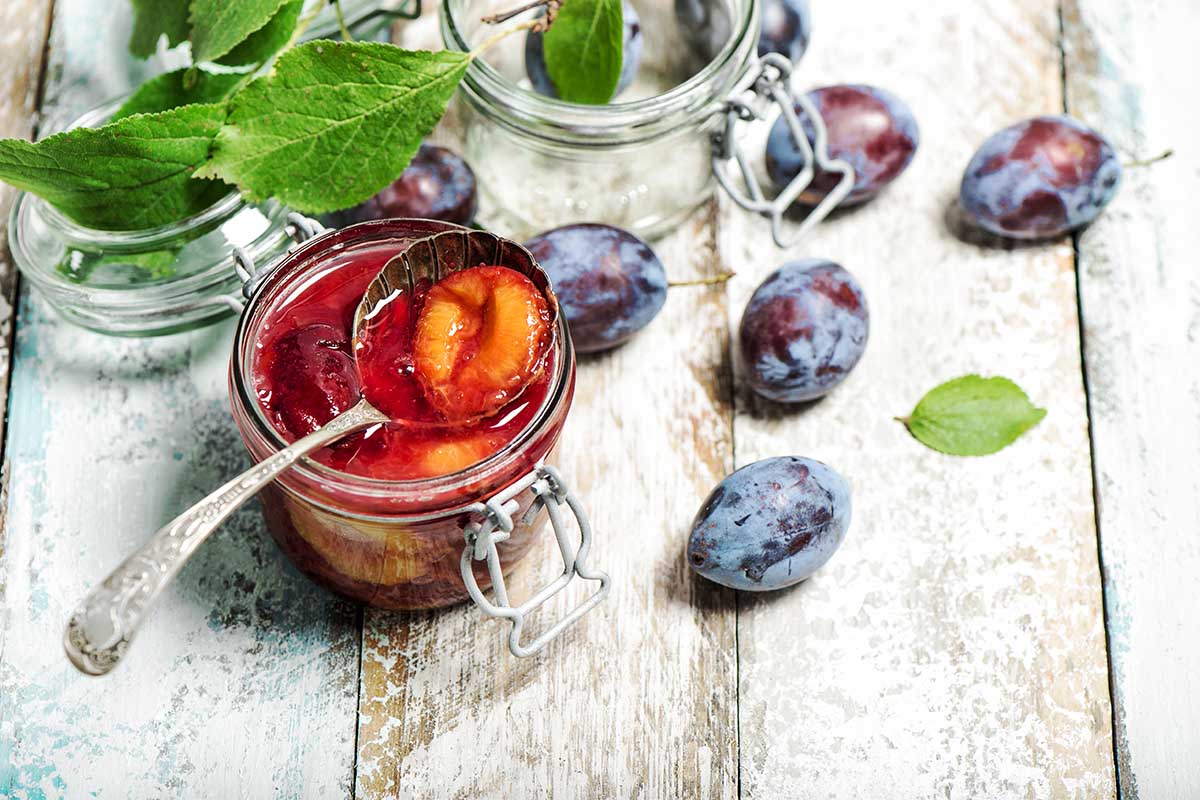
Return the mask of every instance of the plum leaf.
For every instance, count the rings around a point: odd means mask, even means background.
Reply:
[[[957,456],[980,456],[997,452],[1010,444],[1043,419],[1047,411],[1033,405],[1024,391],[1012,381],[1002,377],[985,378],[972,374],[949,381],[931,390],[920,400],[910,416],[901,420],[916,439],[934,450]]]
[[[192,0],[188,20],[191,27],[192,58],[194,62],[215,61],[231,51],[269,23],[288,0],[238,0],[234,3],[227,0]]]
[[[140,113],[155,113],[194,103],[202,104],[220,102],[233,92],[245,76],[238,73],[212,73],[196,67],[188,67],[159,75],[144,83],[125,101],[109,122]]]
[[[80,224],[104,230],[140,230],[175,222],[205,209],[230,190],[220,182],[193,180],[194,172],[204,161],[226,115],[223,104],[194,104],[158,113],[130,116],[97,128],[75,128],[34,143],[16,139],[0,139],[0,180],[37,195]]]
[[[544,53],[547,71],[561,99],[568,102],[597,105],[607,103],[612,97],[619,82],[623,58],[623,13],[621,0],[566,0],[544,36]]]
[[[197,176],[220,178],[239,187],[252,201],[272,196],[303,213],[320,213],[352,206],[367,199],[399,176],[443,114],[471,60],[469,53],[410,51],[382,43],[313,41],[288,50],[277,61],[272,73],[255,79],[231,99],[229,117],[217,137],[209,163]]]
[[[147,58],[154,54],[160,38],[165,34],[169,47],[175,47],[188,39],[189,31],[189,0],[132,0],[134,15],[134,22],[129,44],[130,53],[139,58]]]

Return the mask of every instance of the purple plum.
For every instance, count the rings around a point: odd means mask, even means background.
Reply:
[[[819,461],[801,457],[777,457],[758,461],[739,469],[721,481],[704,502],[693,523],[687,549],[687,562],[696,573],[723,586],[746,591],[767,591],[788,587],[809,577],[829,560],[846,536],[851,517],[851,496],[849,484],[835,471]]]
[[[651,321],[665,304],[667,290],[667,277],[662,263],[652,249],[643,240],[620,228],[596,223],[566,225],[538,235],[524,244],[548,274],[569,328],[576,351],[582,353],[599,352],[621,344]]]
[[[815,399],[824,395],[845,379],[861,358],[867,343],[869,331],[869,313],[864,294],[855,278],[839,265],[822,259],[806,259],[785,264],[765,279],[750,298],[740,323],[740,348],[747,382],[756,393],[778,402],[791,403]]]
[[[823,120],[828,134],[828,150],[832,158],[846,160],[855,170],[855,180],[851,193],[839,204],[844,207],[861,203],[872,198],[906,169],[916,153],[919,143],[919,129],[909,108],[893,94],[879,88],[862,85],[835,85],[817,89],[807,94]],[[802,153],[793,140],[782,116],[770,129],[766,149],[766,165],[769,176],[780,188],[790,182],[805,166]],[[806,206],[816,206],[841,180],[841,174],[818,170],[811,184],[800,194],[797,202]],[[795,110],[810,144],[815,141],[815,133],[809,120],[797,105]]]
[[[469,165],[457,154],[447,148],[423,144],[400,177],[371,198],[355,207],[331,215],[331,221],[339,226],[375,219],[398,218],[430,219],[464,225],[471,223],[477,208],[477,189],[475,176]]]
[[[1122,168],[1115,150],[1101,135],[1069,116],[1057,115],[1031,118],[1002,130],[986,140],[967,165],[960,189],[960,204],[967,216],[983,229],[1001,236],[1017,239],[1040,239],[1055,237],[1087,225],[1094,220],[1115,195],[1121,179]]]

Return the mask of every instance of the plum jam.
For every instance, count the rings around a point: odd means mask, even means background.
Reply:
[[[545,400],[553,365],[537,364],[538,378],[511,396],[501,391],[498,404],[492,404],[472,420],[455,414],[447,395],[459,396],[490,376],[457,376],[431,391],[420,384],[414,338],[417,310],[426,306],[430,287],[425,287],[407,302],[389,302],[372,319],[356,354],[352,327],[356,308],[370,283],[396,251],[388,244],[335,254],[307,279],[299,291],[282,298],[265,314],[251,367],[256,396],[274,427],[290,442],[309,434],[355,404],[364,394],[375,406],[398,421],[354,434],[315,454],[313,459],[343,472],[382,480],[407,480],[445,475],[475,464],[502,448],[530,424]],[[504,354],[484,349],[469,364],[477,374],[502,361]],[[521,275],[502,267],[483,267],[502,271],[528,283]],[[502,338],[491,334],[483,346]],[[507,342],[491,345],[501,351]]]
[[[354,341],[352,320],[363,293],[387,261],[418,240],[456,226],[423,220],[383,220],[363,223],[320,236],[297,249],[261,279],[240,321],[230,374],[233,414],[251,457],[260,462],[356,403],[363,395],[391,416],[407,421],[368,428],[304,459],[261,493],[268,529],[286,554],[308,576],[343,595],[384,608],[430,608],[458,602],[468,597],[459,571],[469,507],[513,484],[546,458],[558,440],[574,386],[574,361],[564,320],[559,317],[538,363],[518,363],[529,378],[515,391],[493,357],[481,358],[467,380],[438,381],[428,362],[439,352],[438,309],[453,313],[423,296],[379,310],[384,332],[408,331],[399,345],[383,336]],[[503,565],[513,564],[529,551],[544,515],[519,524],[498,549]],[[470,341],[481,351],[498,333],[490,322]],[[487,569],[476,561],[474,573],[481,588],[490,585]],[[522,519],[533,498],[524,493],[515,519]],[[478,390],[464,398],[450,389],[457,384]],[[493,295],[499,293],[490,274],[479,273]],[[413,426],[412,419],[436,424]]]

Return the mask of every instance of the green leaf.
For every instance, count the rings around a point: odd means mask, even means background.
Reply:
[[[560,98],[568,102],[598,105],[607,103],[613,96],[619,81],[623,57],[623,23],[622,0],[566,0],[544,37],[544,52],[547,70]]]
[[[130,52],[137,57],[146,58],[154,54],[160,37],[166,34],[169,47],[174,47],[187,40],[189,33],[189,0],[132,0],[134,15],[134,23],[129,45]]]
[[[140,113],[155,113],[190,104],[214,103],[224,100],[246,76],[238,73],[213,73],[191,66],[159,75],[142,84],[125,102],[114,115],[112,121]]]
[[[111,230],[134,230],[161,226],[199,212],[225,195],[230,189],[218,182],[193,180],[192,175],[203,162],[226,114],[223,104],[189,105],[159,113],[127,117],[99,128],[79,128],[60,133],[36,143],[15,139],[0,140],[0,180],[42,197],[72,219],[89,227]]]
[[[240,66],[265,63],[290,42],[304,8],[305,0],[285,0],[284,4],[265,26],[256,31],[226,54],[216,59],[217,63],[229,66]]]
[[[1023,390],[1010,380],[1001,377],[985,378],[975,375],[968,375],[944,383],[927,393],[920,401],[909,417],[902,420],[915,438],[931,448],[951,455],[976,456],[994,453],[1004,448],[1042,420],[1047,411],[1033,405]]]
[[[167,249],[128,254],[86,253],[74,250],[58,266],[58,270],[66,279],[78,284],[135,285],[161,280],[174,275],[178,251]]]
[[[220,131],[209,163],[198,175],[219,178],[237,185],[251,200],[273,196],[298,211],[315,214],[352,206],[370,197],[400,175],[423,140],[438,122],[470,61],[468,53],[408,51],[382,43],[313,41],[288,50],[278,59],[272,74],[256,79],[233,98],[227,125]]]
[[[218,60],[269,23],[287,0],[192,0],[189,19],[191,27],[192,56],[195,63]]]

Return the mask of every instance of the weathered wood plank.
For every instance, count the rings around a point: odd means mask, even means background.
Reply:
[[[1063,5],[1068,109],[1106,134],[1129,159],[1174,146],[1177,155],[1154,168],[1127,170],[1123,188],[1111,208],[1078,239],[1078,266],[1107,610],[1119,783],[1124,799],[1200,797],[1200,631],[1196,619],[1195,586],[1200,567],[1200,478],[1194,469],[1200,450],[1200,342],[1195,334],[1200,313],[1200,277],[1195,268],[1200,236],[1195,220],[1196,199],[1200,192],[1200,156],[1194,146],[1200,131],[1200,112],[1194,101],[1200,58],[1190,33],[1200,24],[1200,7],[1186,0],[1135,3],[1124,0],[1071,0]]]
[[[1056,8],[1052,0],[980,4],[938,0],[918,5],[879,2],[817,8],[814,42],[797,78],[806,87],[847,80],[883,85],[911,104],[924,140],[910,171],[871,205],[840,215],[787,255],[771,250],[764,226],[732,210],[721,217],[722,253],[740,273],[730,291],[734,325],[756,283],[789,256],[828,256],[860,277],[872,311],[872,334],[866,356],[848,381],[822,402],[791,410],[763,403],[739,387],[735,425],[737,463],[793,452],[818,458],[840,470],[854,485],[854,520],[844,547],[817,576],[788,593],[741,600],[739,651],[742,789],[746,798],[975,797],[1001,798],[1104,797],[1114,794],[1110,718],[1071,243],[1000,250],[958,240],[945,221],[971,150],[989,133],[1025,115],[1061,109]],[[907,413],[925,391],[947,378],[975,371],[1012,377],[1050,411],[1043,423],[1013,447],[988,458],[955,460],[913,442],[892,416]]]
[[[8,455],[11,464],[0,620],[0,795],[8,797],[331,797],[351,795],[359,637],[356,609],[309,584],[279,556],[252,506],[236,514],[183,572],[141,633],[126,663],[103,680],[80,676],[62,655],[61,628],[72,604],[159,525],[247,465],[228,408],[225,381],[232,325],[149,341],[119,340],[87,333],[54,318],[41,298],[24,293],[16,342]],[[149,67],[125,58],[129,4],[57,0],[48,93],[52,112],[75,113],[109,95],[125,90]]]
[[[558,643],[536,658],[517,661],[503,647],[504,625],[486,621],[473,606],[411,617],[368,612],[365,630],[357,791],[364,797],[462,797],[733,797],[736,790],[733,597],[693,579],[683,558],[683,544],[694,509],[731,464],[727,373],[722,368],[725,345],[723,292],[719,289],[673,290],[664,311],[648,330],[618,352],[581,362],[573,409],[555,461],[584,500],[598,537],[591,561],[613,575],[613,594]],[[658,249],[673,277],[704,275],[714,268],[712,219],[703,210]],[[562,569],[550,537],[518,572],[516,598]],[[562,615],[581,594],[569,591],[542,610],[551,618]]]
[[[488,621],[472,606],[421,615],[366,614],[357,787],[360,797],[732,797],[736,791],[735,641],[732,596],[691,578],[682,555],[691,514],[711,485],[727,471],[732,459],[723,293],[719,288],[673,290],[663,314],[630,344],[608,355],[585,359],[580,365],[573,409],[555,460],[583,499],[598,537],[591,561],[613,575],[613,594],[558,643],[536,658],[520,661],[509,656],[502,639],[507,626]],[[712,210],[704,210],[657,248],[674,278],[703,275],[716,269]],[[561,569],[549,532],[545,541],[516,572],[509,589],[521,598]],[[428,18],[404,28],[405,44],[432,44],[436,31]],[[581,598],[578,590],[556,599],[540,613],[556,618]],[[451,119],[438,137],[452,143],[455,129]]]
[[[49,28],[51,0],[15,0],[0,7],[0,74],[5,78],[0,84],[0,137],[29,138],[35,130],[37,102]],[[7,222],[15,191],[0,183],[0,441],[3,436],[11,353],[12,329],[16,284],[16,271],[7,247]],[[0,550],[3,545],[3,533],[0,529]]]

